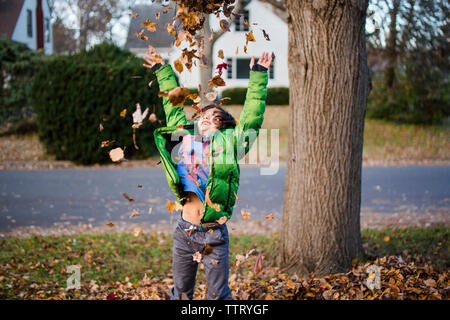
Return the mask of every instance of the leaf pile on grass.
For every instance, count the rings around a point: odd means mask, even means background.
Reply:
[[[363,230],[362,235],[367,257],[361,261],[354,261],[353,267],[349,272],[318,277],[313,275],[305,276],[290,275],[275,267],[274,258],[276,238],[271,236],[255,235],[231,235],[230,248],[230,286],[234,299],[449,299],[448,244],[449,227],[399,229]],[[0,240],[0,299],[168,299],[170,288],[173,284],[171,269],[171,256],[172,242],[170,233],[144,233],[137,235],[123,233],[111,234],[64,236],[36,236],[25,238],[5,238]],[[206,284],[204,271],[200,262],[194,299],[206,299]],[[67,290],[67,281],[71,274],[67,273],[72,265],[80,266],[80,288]],[[379,268],[379,288],[376,283],[375,266]]]

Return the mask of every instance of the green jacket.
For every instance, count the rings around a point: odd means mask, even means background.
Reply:
[[[202,222],[213,222],[225,215],[229,220],[232,214],[239,186],[240,170],[238,161],[247,154],[257,137],[262,124],[264,117],[268,77],[267,72],[250,71],[250,78],[245,103],[238,123],[235,128],[223,129],[218,130],[211,134],[211,142],[209,146],[208,162],[210,170],[206,188],[209,193],[209,197],[212,203],[219,205],[220,212],[205,203]],[[182,136],[188,133],[194,135],[194,122],[186,120],[183,106],[174,107],[167,97],[163,97],[163,103],[167,126],[158,128],[154,132],[155,143],[160,153],[161,161],[169,185],[175,194],[179,203],[184,206],[185,200],[185,193],[176,169],[175,149],[177,145],[181,146]],[[155,72],[161,91],[168,91],[178,86],[172,68],[169,64],[165,64]]]

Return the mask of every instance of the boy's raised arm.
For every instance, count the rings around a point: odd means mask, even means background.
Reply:
[[[254,58],[253,56],[250,65],[250,73],[249,86],[246,94],[246,98],[243,109],[240,116],[239,122],[235,128],[235,132],[236,142],[238,147],[242,146],[246,149],[240,155],[242,158],[248,152],[258,135],[263,122],[266,103],[268,76],[267,71],[272,62],[272,55],[269,59],[268,53],[264,52],[263,53],[257,64],[254,64]],[[247,144],[243,143],[247,140]]]
[[[148,47],[151,48],[147,52],[147,56],[144,56],[144,60],[148,63],[142,65],[145,67],[151,69],[155,72],[157,79],[159,85],[160,91],[169,91],[178,86],[176,78],[172,68],[169,64],[164,64],[164,62],[154,48]],[[183,106],[174,107],[167,97],[163,97],[163,105],[166,117],[166,126],[175,126],[181,124],[188,124]],[[152,59],[156,56],[159,59]]]

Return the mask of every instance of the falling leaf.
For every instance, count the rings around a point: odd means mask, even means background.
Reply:
[[[148,18],[147,20],[145,20],[142,24],[142,26],[146,28],[147,30],[151,32],[155,32],[156,31],[156,27],[159,25],[156,23],[151,22]]]
[[[258,274],[261,271],[262,267],[263,257],[261,253],[257,256],[256,260],[253,270],[254,274]]]
[[[176,33],[176,30],[172,24],[168,24],[166,30],[167,28],[167,32],[168,30],[169,35],[172,35]]]
[[[160,12],[156,12],[155,15],[155,19],[158,20],[160,19]]]
[[[208,40],[210,43],[213,39],[214,34],[212,33],[211,33],[208,39]]]
[[[256,42],[256,41],[253,34],[252,29],[248,34],[244,34],[246,35],[246,45],[248,45],[248,42]]]
[[[389,242],[390,241],[390,237],[389,236],[385,236],[383,239],[384,242]]]
[[[136,18],[140,15],[137,13],[132,13],[128,15],[132,18]]]
[[[196,263],[200,263],[202,260],[202,255],[201,253],[197,251],[198,252],[196,252],[192,255],[193,259],[193,261],[198,262]]]
[[[105,225],[111,228],[115,226],[115,224],[111,222],[107,223]]]
[[[216,98],[218,94],[218,92],[216,91],[212,91],[214,92],[209,92],[205,94],[206,99],[210,101],[214,101]]]
[[[137,237],[142,234],[142,229],[138,227],[136,227],[133,232],[133,234],[136,238]]]
[[[237,46],[235,53],[237,56],[239,52],[239,50]]]
[[[222,59],[224,59],[224,54],[222,49],[221,48],[218,52],[218,57]]]
[[[168,201],[166,205],[169,212],[171,212],[173,215],[173,212],[175,208],[176,204],[174,202]]]
[[[138,188],[142,188],[143,186],[140,184],[137,185]]]
[[[106,141],[102,141],[101,144],[101,148],[108,147],[113,143],[116,141],[114,140],[111,141],[107,140]]]
[[[220,26],[224,32],[230,32],[229,26],[230,24],[227,20],[223,19],[221,20],[220,21]]]
[[[126,108],[124,109],[120,112],[120,116],[123,118],[126,116],[127,110]]]
[[[126,193],[122,193],[123,196],[130,202],[134,202],[135,200]]]
[[[251,215],[251,213],[242,209],[241,208],[241,213],[242,217],[246,220],[248,220]]]
[[[204,254],[202,255],[208,255],[212,253],[213,251],[213,247],[209,245],[206,245],[205,248],[204,248],[202,253]]]
[[[223,103],[231,101],[231,97],[225,97],[219,100],[219,104],[223,104]]]
[[[104,130],[104,128],[102,124],[100,122],[99,126],[99,130],[100,132]]]
[[[156,115],[157,114],[153,113],[149,116],[149,121],[153,123],[157,121],[158,120]]]
[[[174,61],[174,66],[177,72],[178,71],[180,73],[184,72],[183,71],[183,65],[178,59]]]
[[[238,197],[236,193],[234,191],[234,194],[237,200],[242,200],[242,199]]]
[[[136,216],[140,216],[140,213],[135,209],[133,209],[132,214],[131,213],[130,218],[132,218]]]
[[[227,70],[228,64],[226,63],[220,63],[222,64],[218,64],[216,68],[216,69],[220,70],[219,71],[220,76],[222,73],[222,69],[223,69]]]
[[[141,109],[141,107],[139,103],[137,103],[136,106],[136,111],[132,114],[133,120],[133,122],[136,128],[138,128],[141,124],[142,126],[143,121],[146,117],[149,111],[148,107],[142,114]]]
[[[244,25],[248,27],[250,27],[250,25],[248,21],[246,20],[244,20]]]
[[[112,161],[114,162],[118,162],[124,159],[124,152],[119,146],[118,148],[112,149],[109,153],[109,155]]]
[[[214,233],[213,232],[213,229],[209,229],[208,232],[210,234]]]
[[[247,47],[245,44],[243,48],[245,54],[246,52],[247,54]]]
[[[159,91],[158,93],[158,97],[168,97],[168,93],[169,95],[168,91]]]
[[[183,105],[188,96],[189,96],[190,92],[188,88],[176,87],[169,92],[168,97],[169,101],[171,102],[173,106],[179,106]]]
[[[151,206],[148,210],[148,214],[151,215],[152,211],[152,210]]]
[[[222,216],[221,219],[220,217],[218,221],[217,219],[217,223],[221,225],[222,225],[226,223],[228,219],[226,216]]]
[[[217,75],[210,79],[208,83],[208,84],[210,88],[213,88],[222,86],[226,86],[226,84],[224,80],[218,75]]]
[[[268,35],[264,29],[262,29],[263,34],[264,38],[268,41],[270,41],[269,35]]]
[[[268,220],[269,220],[274,218],[274,214],[272,213],[268,215],[264,218]]]

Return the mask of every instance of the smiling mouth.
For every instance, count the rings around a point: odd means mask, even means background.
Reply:
[[[202,125],[210,125],[212,124],[208,121],[204,121],[203,120]]]

